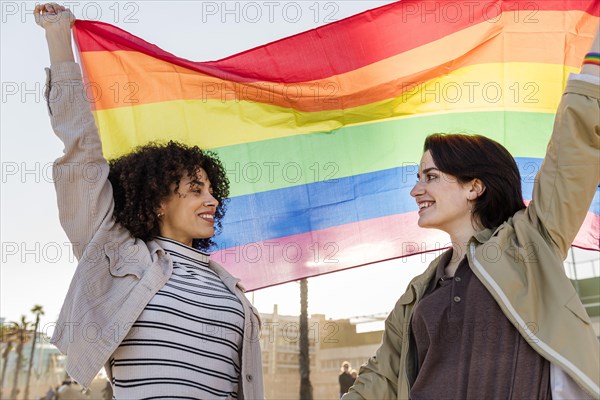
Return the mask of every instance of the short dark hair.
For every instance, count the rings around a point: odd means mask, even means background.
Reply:
[[[477,198],[473,207],[473,215],[478,216],[483,227],[493,229],[505,222],[518,211],[525,208],[521,187],[521,179],[518,167],[514,159],[504,146],[493,140],[480,135],[454,134],[445,134],[438,133],[427,136],[424,145],[424,152],[429,151],[437,168],[444,173],[454,176],[460,183],[466,183],[476,178],[482,181],[487,189]]]
[[[116,222],[124,226],[135,237],[147,241],[159,235],[159,220],[156,214],[162,202],[172,194],[170,185],[175,184],[175,193],[179,190],[180,180],[186,176],[194,177],[202,167],[205,171],[213,189],[213,195],[219,202],[215,216],[215,235],[221,230],[221,223],[226,207],[226,199],[229,194],[229,182],[223,166],[215,153],[201,149],[197,146],[189,146],[173,141],[166,143],[150,143],[136,148],[130,153],[110,161],[109,179],[112,185],[115,204],[114,215]],[[211,238],[198,238],[193,240],[193,247],[202,250],[207,250],[216,243]]]

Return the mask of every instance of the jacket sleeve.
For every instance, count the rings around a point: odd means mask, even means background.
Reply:
[[[398,399],[398,379],[400,371],[401,361],[401,351],[403,344],[404,305],[401,298],[385,321],[385,327],[381,345],[376,352],[375,356],[371,357],[368,362],[360,367],[359,374],[354,384],[349,390],[347,394],[343,396],[343,400],[376,399]]]
[[[597,77],[585,75],[575,75],[570,78],[558,109],[552,134],[542,166],[536,177],[532,199],[526,212],[530,220],[556,248],[558,253],[565,259],[569,248],[586,216],[600,179],[599,153],[600,145],[600,85],[591,81],[598,81]],[[587,76],[591,82],[585,82]]]
[[[112,213],[114,206],[112,188],[108,180],[109,167],[102,153],[102,148],[95,121],[91,113],[79,65],[73,62],[66,62],[54,65],[47,70],[46,95],[52,127],[55,133],[64,144],[64,155],[55,161],[53,169],[53,178],[57,195],[60,221],[72,245],[75,256],[79,259],[83,256],[84,250],[104,221],[108,219],[112,222]]]

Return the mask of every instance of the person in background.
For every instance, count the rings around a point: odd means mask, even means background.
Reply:
[[[55,392],[51,385],[46,393],[46,395],[41,399],[48,400],[54,400],[55,398],[56,393]]]
[[[339,375],[338,380],[340,388],[340,398],[347,393],[349,388],[353,385],[354,379],[350,373],[351,367],[350,363],[348,361],[344,361],[341,366],[340,370],[341,372]]]
[[[591,51],[584,59],[581,74],[571,74],[557,112],[553,131],[544,161],[536,177],[531,202],[525,207],[522,196],[520,174],[514,159],[502,145],[482,136],[434,134],[426,138],[416,183],[411,192],[418,206],[418,226],[443,230],[450,235],[452,246],[432,263],[423,274],[413,279],[386,321],[382,343],[375,356],[360,368],[359,376],[343,400],[374,399],[579,399],[600,398],[600,347],[588,315],[564,270],[563,261],[586,215],[600,180],[600,40],[597,32]]]

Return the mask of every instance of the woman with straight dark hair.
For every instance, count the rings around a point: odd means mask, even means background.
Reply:
[[[426,137],[423,152],[429,151],[437,168],[444,173],[455,177],[458,182],[465,183],[480,179],[485,189],[472,205],[471,214],[477,216],[482,227],[492,229],[498,227],[518,211],[525,208],[522,193],[519,169],[514,159],[502,145],[490,139],[480,135],[434,134]]]
[[[583,399],[600,397],[600,348],[589,318],[564,270],[563,261],[586,215],[600,179],[600,68],[598,64],[600,44],[597,32],[591,52],[585,58],[581,73],[570,77],[557,114],[553,132],[543,164],[536,178],[531,203],[526,207],[523,202],[519,171],[513,158],[503,146],[483,136],[433,134],[426,139],[417,182],[411,192],[418,205],[419,227],[442,229],[450,235],[452,247],[431,263],[423,274],[413,279],[387,319],[382,343],[375,356],[361,367],[357,380],[343,399]]]

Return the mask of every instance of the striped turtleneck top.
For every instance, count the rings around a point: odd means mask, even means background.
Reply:
[[[228,399],[237,398],[244,319],[244,311],[241,303],[235,294],[231,293],[216,273],[209,268],[207,254],[167,238],[156,238],[157,242],[173,260],[173,274],[163,288],[159,290],[145,308],[109,361],[111,371],[114,399],[155,399],[166,398],[189,399]]]

